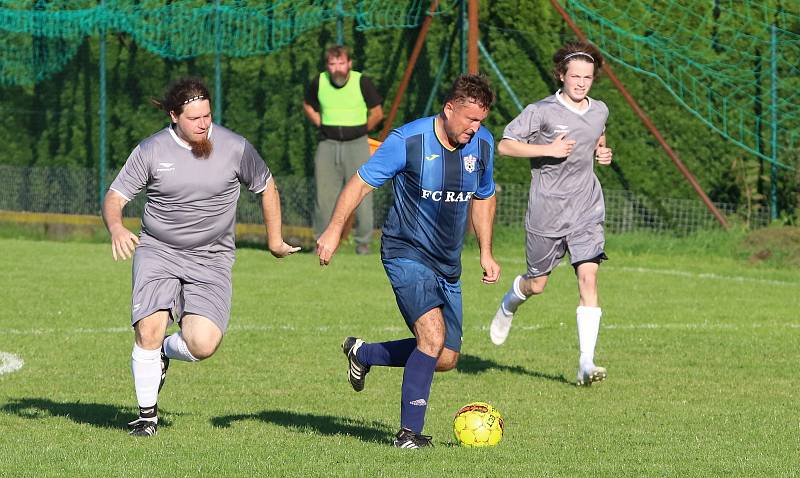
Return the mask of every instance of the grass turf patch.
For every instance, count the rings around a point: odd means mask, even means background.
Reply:
[[[346,362],[338,345],[347,334],[372,341],[409,337],[377,256],[358,256],[345,247],[324,270],[313,254],[305,253],[279,261],[258,249],[240,249],[235,267],[232,326],[216,356],[194,365],[174,361],[159,401],[163,421],[157,437],[137,440],[127,436],[123,425],[137,413],[129,367],[132,335],[129,325],[130,262],[114,263],[107,245],[0,239],[0,259],[3,318],[0,322],[0,350],[20,357],[26,362],[20,370],[0,376],[0,470],[8,476],[172,476],[195,475],[234,476],[444,476],[454,474],[482,476],[706,476],[713,475],[762,476],[791,475],[796,469],[796,427],[786,420],[798,415],[794,357],[800,326],[796,316],[798,270],[750,265],[735,254],[713,254],[713,242],[658,245],[657,238],[608,238],[609,261],[600,268],[600,292],[604,311],[596,362],[609,368],[609,381],[588,390],[573,387],[578,354],[575,327],[576,285],[571,267],[557,267],[545,293],[521,307],[506,345],[496,348],[488,339],[488,324],[504,291],[525,268],[522,241],[497,241],[496,254],[504,269],[500,285],[483,285],[475,246],[464,251],[464,348],[458,370],[435,376],[425,431],[434,437],[435,448],[418,454],[388,446],[398,427],[401,369],[373,368],[364,392],[354,393],[345,379]],[[450,420],[461,405],[478,399],[498,406],[506,420],[506,434],[499,447],[482,450],[454,447]]]

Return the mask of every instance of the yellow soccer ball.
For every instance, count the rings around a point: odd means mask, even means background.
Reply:
[[[464,406],[455,414],[453,426],[455,438],[462,446],[475,447],[495,446],[501,441],[504,429],[504,421],[500,412],[490,404],[483,402],[473,402]]]

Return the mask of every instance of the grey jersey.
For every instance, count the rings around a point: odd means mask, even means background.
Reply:
[[[215,252],[233,250],[235,246],[234,238],[236,205],[240,194],[240,183],[256,194],[265,190],[271,174],[264,161],[245,138],[219,125],[213,125],[208,134],[214,150],[207,159],[195,158],[187,144],[178,137],[171,127],[167,127],[140,143],[132,152],[110,188],[130,200],[146,186],[147,199],[142,219],[141,245],[164,245],[178,249]]]
[[[593,171],[594,153],[598,140],[603,133],[608,115],[608,108],[603,102],[589,98],[589,107],[581,112],[563,103],[558,93],[528,106],[504,129],[503,137],[530,144],[544,145],[552,143],[560,134],[567,133],[565,139],[576,141],[571,154],[566,158],[539,157],[531,159],[531,184],[526,223],[526,230],[547,237],[561,237],[592,224],[604,222],[605,215],[604,202],[601,186]]]

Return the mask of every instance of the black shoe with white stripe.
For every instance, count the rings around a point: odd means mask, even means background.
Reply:
[[[394,446],[398,448],[403,448],[416,449],[426,447],[432,447],[432,437],[415,433],[409,429],[401,428],[399,432],[398,432],[394,441]]]
[[[139,417],[135,420],[129,423],[128,422],[129,435],[140,437],[149,437],[157,434],[157,422],[153,419]]]
[[[358,392],[364,389],[366,374],[370,371],[370,367],[365,365],[361,364],[357,358],[357,351],[365,341],[355,337],[347,337],[342,344],[342,349],[348,360],[348,379],[353,389]]]
[[[166,378],[167,371],[169,367],[170,360],[165,354],[164,350],[162,345],[160,358],[161,362],[161,376],[158,391],[160,392],[165,382]]]

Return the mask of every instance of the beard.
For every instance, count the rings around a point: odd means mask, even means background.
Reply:
[[[335,86],[340,87],[340,88],[346,84],[348,77],[348,75],[342,75],[334,74],[330,76],[331,81]]]
[[[191,150],[192,154],[197,158],[202,159],[208,159],[213,150],[213,145],[210,140],[207,138],[197,142],[190,142]]]

